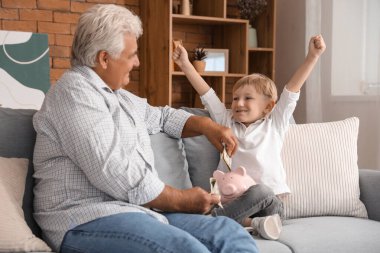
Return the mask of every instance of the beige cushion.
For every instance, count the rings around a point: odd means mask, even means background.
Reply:
[[[26,176],[28,167],[28,159],[12,158],[4,158],[0,157],[0,198],[1,202],[0,207],[0,252],[51,251],[45,242],[34,236],[25,221],[22,206],[22,202],[24,193]]]
[[[285,215],[287,219],[304,217],[329,215],[338,216],[353,216],[367,218],[367,212],[364,205],[359,198],[360,194],[359,183],[359,173],[357,163],[357,139],[359,126],[359,122],[358,118],[349,118],[345,120],[325,123],[312,123],[308,124],[292,125],[286,135],[282,152],[282,156],[287,176],[287,181],[292,193],[284,199]]]

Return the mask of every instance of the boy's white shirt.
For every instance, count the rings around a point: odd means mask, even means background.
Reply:
[[[281,151],[285,133],[289,126],[289,121],[295,109],[300,93],[293,93],[284,88],[279,100],[271,113],[265,118],[258,120],[247,127],[244,124],[234,121],[231,110],[226,108],[224,104],[220,101],[212,88],[201,97],[201,101],[210,113],[211,117],[214,121],[227,127],[230,127],[238,139],[239,145],[237,152],[232,157],[232,169],[242,166],[245,167],[249,175],[258,183],[268,185],[273,191],[277,195],[291,192],[286,183],[286,176],[281,157]],[[217,169],[227,172],[226,164],[221,159]]]

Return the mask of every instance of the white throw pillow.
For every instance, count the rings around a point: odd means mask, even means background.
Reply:
[[[14,252],[37,251],[51,251],[51,249],[40,239],[34,236],[32,232],[24,220],[24,216],[22,208],[22,204],[28,167],[28,159],[16,158],[4,158],[0,157],[0,198],[1,202],[0,209],[0,252]]]
[[[328,215],[337,216],[351,216],[367,218],[367,212],[364,205],[360,200],[359,177],[359,173],[357,163],[357,139],[359,126],[359,122],[358,118],[349,118],[342,121],[291,125],[286,135],[282,151],[282,156],[285,169],[287,176],[287,181],[292,193],[284,199],[285,215],[286,219],[316,216],[324,216]]]

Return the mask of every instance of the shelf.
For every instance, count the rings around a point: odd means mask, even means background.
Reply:
[[[248,20],[238,19],[224,18],[212,17],[202,16],[188,15],[176,14],[172,14],[172,19],[174,23],[185,24],[192,24],[192,25],[196,24],[217,25],[222,25],[241,24],[248,24]]]
[[[205,72],[201,73],[198,73],[202,76],[217,77],[242,77],[246,75],[244,74],[234,73],[230,73],[214,72]],[[172,74],[174,76],[185,76],[185,74],[183,72],[179,71],[173,71]]]
[[[251,52],[274,52],[274,48],[266,48],[258,47],[256,48],[249,48],[248,51]]]
[[[254,26],[257,32],[258,48],[248,48],[248,20],[240,19],[236,0],[192,0],[193,4],[192,16],[179,14],[182,0],[140,0],[140,16],[142,17],[144,33],[139,41],[141,50],[140,57],[140,77],[139,94],[145,97],[151,105],[160,106],[168,105],[177,108],[181,106],[196,107],[201,107],[199,97],[183,73],[176,68],[172,59],[173,46],[172,40],[181,40],[184,46],[192,57],[191,51],[198,47],[217,49],[228,49],[228,72],[205,72],[200,74],[210,86],[214,89],[221,100],[229,107],[232,101],[232,88],[235,82],[249,73],[255,72],[264,74],[273,79],[274,75],[275,37],[275,6],[276,0],[267,0],[268,4],[266,11],[255,19]]]

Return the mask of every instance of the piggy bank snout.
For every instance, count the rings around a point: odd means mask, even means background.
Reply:
[[[235,185],[231,184],[226,184],[228,185],[225,185],[220,189],[222,194],[225,195],[231,195],[237,192],[237,187]]]

